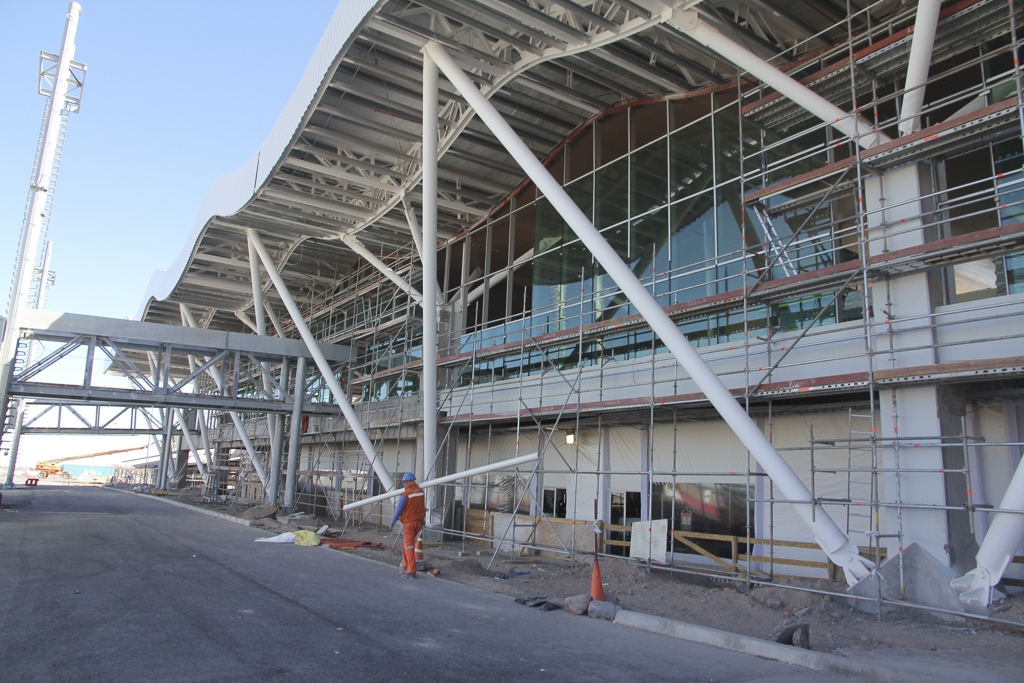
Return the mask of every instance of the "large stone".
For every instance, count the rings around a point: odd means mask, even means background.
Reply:
[[[617,612],[619,609],[614,603],[605,601],[591,601],[588,608],[587,613],[589,617],[601,619],[609,621],[613,621]]]
[[[263,505],[258,505],[248,509],[241,514],[240,517],[245,519],[254,520],[264,519],[273,517],[277,514],[278,506],[274,504],[267,504]]]
[[[806,649],[810,649],[809,640],[809,624],[798,618],[786,618],[775,629],[768,639],[781,644],[792,645]]]
[[[565,599],[565,604],[564,604],[566,611],[576,615],[582,615],[587,614],[591,599],[589,595],[585,594],[570,597]]]

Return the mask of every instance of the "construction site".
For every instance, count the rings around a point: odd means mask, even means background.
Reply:
[[[1024,354],[1024,109],[1020,60],[1023,11],[1014,0],[836,2],[832,0],[418,0],[341,2],[278,123],[247,165],[213,184],[176,261],[152,277],[135,321],[43,311],[45,236],[27,213],[20,268],[4,338],[0,395],[10,485],[22,434],[148,434],[161,452],[155,466],[119,468],[113,476],[165,490],[188,489],[208,504],[237,508],[270,504],[353,533],[377,534],[390,525],[403,474],[411,471],[427,492],[424,540],[480,555],[480,563],[547,558],[573,568],[597,558],[665,576],[696,577],[735,586],[856,600],[856,608],[883,622],[892,609],[1014,630],[1024,626],[998,606],[1024,592]],[[45,371],[68,366],[77,383],[41,381]]]

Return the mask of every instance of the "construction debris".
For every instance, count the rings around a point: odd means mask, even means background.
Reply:
[[[294,532],[287,532],[274,537],[257,538],[254,542],[275,543],[293,543],[300,546],[313,547],[321,545],[321,540],[311,531],[303,530],[299,530]]]
[[[273,504],[256,505],[248,509],[240,515],[241,518],[251,520],[257,520],[275,517],[280,508]]]

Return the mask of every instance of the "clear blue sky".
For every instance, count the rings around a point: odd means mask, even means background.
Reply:
[[[52,266],[58,278],[48,297],[47,309],[113,317],[136,316],[152,271],[168,267],[180,251],[208,188],[217,176],[236,170],[256,151],[294,89],[337,4],[337,0],[224,0],[157,2],[117,0],[82,0],[83,12],[78,26],[76,60],[89,65],[81,112],[71,116],[48,235],[55,242]],[[0,0],[0,177],[0,307],[6,305],[44,102],[37,92],[39,51],[59,52],[68,3],[64,0]]]
[[[78,28],[76,60],[88,64],[82,109],[71,117],[48,236],[55,242],[52,266],[58,278],[48,297],[47,309],[113,317],[136,316],[152,271],[170,266],[182,248],[208,188],[217,176],[236,170],[256,151],[295,88],[337,4],[337,0],[224,0],[159,2],[117,0],[82,0],[83,11]],[[0,0],[0,227],[0,305],[4,316],[45,99],[37,94],[39,51],[59,52],[68,2],[64,0]],[[23,439],[20,466],[55,455],[88,453],[146,443],[143,437],[34,436]]]

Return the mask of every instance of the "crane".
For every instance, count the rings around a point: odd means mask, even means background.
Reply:
[[[44,479],[50,476],[55,476],[59,475],[66,479],[71,479],[71,474],[63,470],[62,463],[73,460],[76,460],[139,450],[147,448],[149,446],[141,446],[132,448],[120,449],[67,457],[37,461],[36,466],[37,474],[40,479]]]

